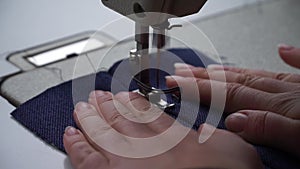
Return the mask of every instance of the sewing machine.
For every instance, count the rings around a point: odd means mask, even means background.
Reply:
[[[88,69],[91,67],[97,67],[98,65],[93,65],[83,64],[83,71],[76,75],[72,74],[75,69],[74,65],[78,68],[80,64],[76,64],[80,59],[85,57],[84,53],[88,53],[91,57],[87,56],[86,58],[93,60],[93,63],[98,63],[100,58],[106,54],[102,49],[106,50],[112,45],[118,43],[114,39],[101,32],[86,32],[24,50],[11,53],[7,58],[8,61],[20,69],[19,73],[14,74],[6,77],[1,86],[1,94],[14,105],[18,106],[40,93],[46,89],[72,79],[96,72]],[[167,31],[178,25],[170,25],[169,19],[185,16],[197,13],[202,7],[207,0],[196,1],[192,0],[187,1],[177,0],[163,0],[159,1],[143,0],[130,0],[126,1],[122,0],[102,0],[103,4],[113,10],[132,19],[135,23],[135,39],[136,45],[135,49],[128,51],[127,55],[131,58],[137,58],[130,60],[137,62],[133,65],[139,65],[139,74],[133,77],[139,86],[139,93],[143,95],[157,105],[163,109],[173,105],[161,99],[162,95],[174,93],[180,89],[178,88],[163,90],[159,89],[157,85],[149,83],[151,77],[147,70],[149,63],[149,48],[152,42],[152,48],[156,48],[158,53],[163,49],[168,42],[166,35]],[[11,84],[16,83],[21,84],[24,79],[32,84],[23,84],[22,88]],[[118,58],[114,56],[114,59],[110,58],[111,61],[117,61],[125,58]],[[120,51],[122,56],[126,56],[126,51]],[[110,66],[104,65],[108,68]]]
[[[137,75],[133,75],[133,78],[137,83],[139,87],[139,93],[162,109],[175,105],[171,103],[168,103],[162,99],[162,95],[171,94],[179,90],[179,88],[168,89],[164,90],[157,88],[158,84],[151,84],[150,81],[149,66],[149,52],[150,42],[152,39],[152,48],[156,48],[159,55],[161,49],[165,47],[166,43],[166,31],[179,25],[170,25],[169,19],[174,18],[181,17],[197,13],[203,6],[207,0],[202,0],[198,1],[192,0],[162,0],[158,1],[148,0],[102,0],[102,3],[109,8],[131,19],[135,22],[135,33],[136,49],[131,50],[129,55],[131,59],[132,65],[139,65],[139,69],[141,72]],[[157,67],[157,76],[159,76],[159,67]],[[150,34],[150,28],[154,30]],[[156,83],[159,83],[159,78]]]

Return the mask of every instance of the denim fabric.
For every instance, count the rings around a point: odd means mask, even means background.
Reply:
[[[47,90],[38,96],[26,102],[11,113],[14,118],[24,126],[50,145],[64,152],[65,152],[63,145],[63,135],[65,127],[70,126],[76,126],[73,116],[74,103],[81,101],[87,101],[89,92],[96,89],[97,90],[111,91],[112,78],[116,79],[115,83],[117,84],[118,88],[114,93],[125,90],[128,91],[128,86],[126,89],[125,85],[127,78],[131,76],[130,71],[131,70],[128,59],[117,63],[107,72],[100,72],[95,75],[91,75],[76,79],[77,80],[67,82]],[[188,49],[171,49],[170,53],[166,52],[161,54],[161,64],[163,63],[167,70],[168,71],[160,71],[159,75],[160,83],[160,88],[165,88],[165,75],[172,74],[174,73],[173,64],[181,59],[186,63],[196,66],[202,66],[214,63],[214,62],[199,52]],[[300,167],[295,157],[271,148],[260,146],[256,146],[258,152],[266,168],[281,169],[295,169]],[[195,131],[205,120],[207,116],[208,108],[204,106],[201,106],[196,113],[197,118],[195,124],[191,118],[192,114],[189,110],[185,110],[184,117],[179,118],[178,120],[185,125],[189,126],[190,124]],[[176,106],[165,110],[169,115],[175,118],[179,115],[178,114],[181,104],[168,95],[168,100],[176,102]],[[150,69],[152,82],[155,84],[157,72],[155,69]],[[222,117],[218,127],[224,129],[225,129],[224,121],[225,117]],[[130,84],[130,90],[136,89],[137,85],[132,81]],[[155,65],[155,56],[151,56],[150,59],[151,64]],[[192,107],[193,107],[193,103],[187,103]],[[173,56],[171,55],[177,55],[179,59]],[[119,69],[121,67],[120,64],[124,66],[123,68]],[[75,87],[72,92],[72,86]]]

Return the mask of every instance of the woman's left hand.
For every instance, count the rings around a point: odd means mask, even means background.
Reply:
[[[300,141],[300,75],[289,73],[275,73],[262,70],[256,70],[216,65],[211,65],[206,69],[189,65],[176,64],[176,76],[167,78],[167,84],[171,87],[177,86],[177,84],[181,84],[187,91],[190,90],[190,84],[196,80],[198,84],[198,88],[202,103],[209,105],[211,100],[211,85],[217,88],[226,90],[227,94],[226,99],[225,111],[231,114],[227,118],[225,122],[228,129],[238,134],[246,140],[256,144],[260,144],[274,147],[294,154],[300,158],[300,153],[298,145]],[[295,48],[290,46],[282,45],[279,48],[279,53],[282,59],[287,63],[292,66],[300,68],[300,48]]]

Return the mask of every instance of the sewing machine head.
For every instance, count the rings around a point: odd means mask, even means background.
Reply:
[[[175,17],[180,17],[187,16],[193,14],[198,13],[203,6],[207,0],[157,0],[102,0],[102,3],[109,8],[123,15],[128,17],[136,22],[136,35],[143,34],[147,34],[149,31],[149,27],[152,27],[156,33],[164,34],[164,30],[169,29],[169,24],[168,19]],[[138,45],[140,43],[144,44],[149,43],[149,38],[143,38],[138,36],[136,39]]]
[[[197,13],[203,6],[207,0],[137,0],[102,0],[102,3],[109,8],[133,20],[136,24],[135,29],[135,33],[136,49],[130,51],[130,57],[136,57],[140,59],[131,59],[134,61],[138,61],[140,66],[141,73],[133,78],[139,86],[139,92],[152,102],[159,106],[159,107],[164,108],[172,106],[174,104],[169,104],[162,100],[161,97],[164,94],[168,94],[175,91],[179,90],[179,88],[166,90],[161,90],[154,87],[150,84],[150,78],[149,73],[147,70],[149,63],[148,56],[149,52],[149,44],[151,39],[152,39],[152,45],[156,47],[158,51],[164,47],[166,43],[166,30],[173,28],[171,27],[169,21],[170,18],[181,17]],[[149,33],[150,28],[154,29],[152,34]],[[151,34],[153,38],[149,38]]]

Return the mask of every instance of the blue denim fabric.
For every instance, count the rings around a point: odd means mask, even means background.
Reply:
[[[25,103],[12,112],[11,114],[16,120],[50,145],[64,152],[65,152],[63,145],[63,136],[65,127],[70,126],[76,126],[73,116],[74,103],[81,101],[87,101],[89,92],[96,89],[97,90],[111,91],[112,76],[117,79],[119,89],[114,91],[115,93],[124,90],[129,91],[123,84],[126,83],[126,77],[130,76],[130,68],[128,64],[128,60],[116,63],[108,72],[100,72],[96,75],[92,75],[76,79],[75,81],[77,86],[73,92],[72,89],[72,81],[67,82],[47,90],[41,94]],[[165,89],[165,75],[172,74],[174,73],[173,64],[179,61],[178,59],[172,59],[169,55],[176,55],[186,63],[196,66],[202,66],[214,63],[214,62],[199,52],[188,49],[173,49],[168,53],[163,53],[161,57],[161,61],[168,70],[168,73],[162,71],[159,73],[160,79],[160,87]],[[266,168],[281,169],[293,169],[300,168],[300,166],[295,157],[290,156],[290,155],[268,147],[260,146],[256,146],[258,152]],[[185,125],[191,124],[195,130],[204,122],[207,116],[208,108],[204,106],[200,106],[195,123],[188,120],[191,112],[186,112],[184,118],[178,120]],[[176,106],[165,110],[169,115],[175,118],[177,117],[180,107],[180,103],[176,103]],[[152,83],[155,83],[156,79],[155,77],[156,71],[152,69],[151,70]],[[225,129],[224,121],[225,117],[222,117],[218,127],[224,129]],[[126,67],[117,72],[123,72],[114,74],[119,67],[120,63]],[[130,86],[130,90],[136,89],[137,87],[133,81]],[[168,97],[168,100],[176,102],[172,97]],[[150,59],[150,62],[155,62],[155,59]],[[186,103],[192,105],[193,107],[193,103]],[[150,57],[155,58],[155,56]]]

